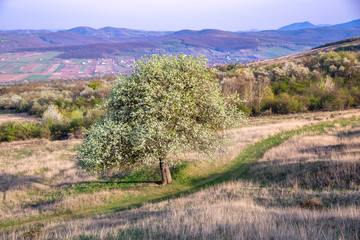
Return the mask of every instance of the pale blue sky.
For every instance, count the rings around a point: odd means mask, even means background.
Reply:
[[[78,26],[90,26],[96,28],[107,26],[149,30],[169,30],[214,28],[233,31],[254,29],[275,29],[294,22],[309,21],[315,24],[333,24],[345,22],[360,18],[360,0],[129,0],[125,1],[120,0],[0,0],[0,30],[15,29],[66,29]]]

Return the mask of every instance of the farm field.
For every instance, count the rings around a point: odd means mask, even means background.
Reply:
[[[85,78],[91,77],[97,75],[109,74],[116,75],[119,71],[128,74],[135,59],[130,57],[120,61],[118,57],[114,57],[95,59],[64,59],[56,58],[61,52],[45,52],[41,53],[31,52],[25,52],[23,53],[0,54],[0,84],[19,82],[27,80],[27,81],[48,80],[71,79],[84,77]]]
[[[218,237],[267,239],[272,238],[305,239],[310,237],[332,239],[355,239],[359,234],[359,187],[359,150],[360,110],[322,112],[253,118],[228,132],[232,137],[231,144],[211,161],[195,163],[193,154],[185,154],[182,160],[183,164],[174,169],[174,182],[166,186],[158,186],[159,177],[157,166],[141,171],[117,172],[95,176],[86,175],[76,166],[76,148],[82,141],[77,139],[61,141],[31,140],[0,144],[0,187],[2,194],[0,207],[1,229],[0,239],[17,238],[32,236],[41,239],[57,238],[70,239],[74,238],[113,239],[121,238],[132,239],[172,239],[181,236],[199,239],[214,239]],[[0,118],[25,120],[27,116],[5,113]],[[180,197],[162,201],[164,197]]]

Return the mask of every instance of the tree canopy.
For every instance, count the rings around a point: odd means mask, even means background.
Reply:
[[[156,163],[160,164],[164,184],[171,182],[171,177],[168,165],[173,162],[173,156],[188,151],[210,153],[216,150],[224,142],[219,131],[230,128],[238,115],[235,109],[230,106],[222,96],[220,84],[215,81],[213,70],[206,67],[206,62],[201,58],[181,55],[173,56],[164,56],[156,55],[151,58],[146,58],[136,63],[132,74],[119,79],[112,89],[109,99],[103,103],[108,112],[86,132],[86,138],[79,150],[78,161],[83,168],[94,173],[100,171],[127,166],[139,166]]]

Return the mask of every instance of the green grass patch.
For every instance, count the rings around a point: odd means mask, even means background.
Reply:
[[[83,73],[86,69],[87,67],[87,65],[82,65],[82,66],[79,72]]]
[[[38,72],[41,68],[43,68],[45,64],[43,64],[35,68],[32,72],[34,73]]]
[[[56,57],[62,53],[63,52],[48,52],[44,53],[41,57],[41,59],[46,60],[48,60]]]
[[[8,72],[11,73],[19,73],[20,72],[20,68],[28,64],[25,62],[21,63],[19,63],[13,68]]]
[[[260,50],[260,54],[266,57],[267,58],[274,58],[283,56],[290,55],[295,53],[296,52],[287,48],[278,47],[274,47],[272,48],[264,48]]]
[[[9,65],[10,65],[10,63],[7,63],[3,64],[1,67],[0,65],[0,70],[4,69],[5,68]]]
[[[62,63],[60,63],[60,64],[56,70],[53,72],[57,72],[60,71],[64,64]]]
[[[48,64],[44,66],[40,71],[41,73],[45,71],[51,64]]]
[[[25,78],[24,80],[30,80],[28,81],[37,80],[46,80],[53,75],[38,75],[34,74],[36,75],[31,75]]]

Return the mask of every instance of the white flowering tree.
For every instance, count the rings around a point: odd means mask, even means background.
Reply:
[[[230,127],[237,115],[236,111],[224,102],[219,84],[214,79],[212,70],[206,67],[206,61],[200,58],[181,56],[161,56],[157,55],[149,59],[145,59],[136,63],[133,73],[120,81],[112,88],[110,97],[104,104],[107,110],[107,114],[87,131],[86,138],[79,150],[78,160],[80,165],[85,169],[93,173],[114,168],[120,168],[127,165],[136,166],[141,166],[155,163],[160,165],[162,176],[162,183],[166,184],[172,182],[169,167],[173,162],[173,157],[180,153],[191,151],[210,153],[216,150],[224,142],[219,131]]]

